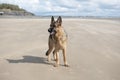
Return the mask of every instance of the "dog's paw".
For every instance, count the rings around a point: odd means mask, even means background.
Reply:
[[[51,59],[47,59],[48,62],[51,62]]]
[[[59,67],[59,64],[55,64],[54,67]]]
[[[67,64],[63,65],[66,67],[71,67]]]
[[[52,59],[52,61],[56,61],[56,59]]]

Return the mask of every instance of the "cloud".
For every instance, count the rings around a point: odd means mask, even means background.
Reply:
[[[0,3],[7,3],[16,4],[20,6],[20,7],[25,9],[36,14],[37,15],[61,15],[82,16],[120,16],[120,7],[119,3],[120,5],[120,0],[28,0],[30,1],[26,0],[0,0]]]

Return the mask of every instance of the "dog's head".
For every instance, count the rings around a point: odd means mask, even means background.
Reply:
[[[61,27],[62,23],[62,19],[60,15],[56,21],[55,21],[53,16],[52,15],[51,20],[50,29],[49,27],[48,31],[50,34],[51,35],[52,35],[56,33],[56,28]]]

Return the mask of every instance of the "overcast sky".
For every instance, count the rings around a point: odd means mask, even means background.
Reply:
[[[19,5],[20,8],[26,9],[26,10],[31,12],[37,15],[59,15],[64,16],[62,15],[69,16],[119,16],[120,18],[120,0],[0,0],[0,3],[9,3]]]

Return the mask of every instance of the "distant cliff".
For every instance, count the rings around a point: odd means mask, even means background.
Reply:
[[[25,10],[21,8],[20,9],[18,5],[8,4],[2,3],[4,4],[0,4],[0,15],[6,15],[19,16],[34,16],[34,14]]]

